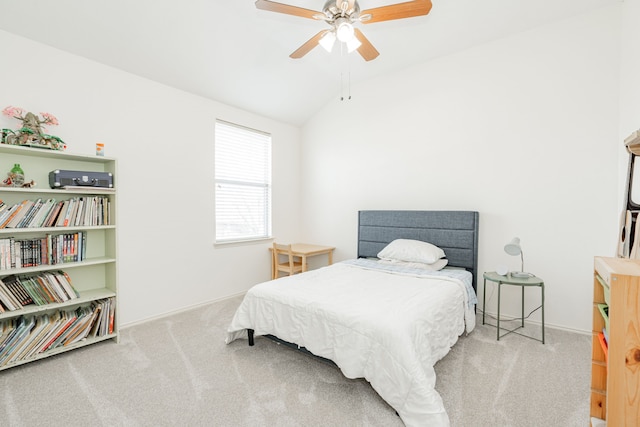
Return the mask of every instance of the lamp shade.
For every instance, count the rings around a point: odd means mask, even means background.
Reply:
[[[323,37],[319,40],[319,44],[328,52],[331,52],[334,44],[336,40],[336,36],[334,32],[330,31],[327,31]]]
[[[343,42],[347,42],[354,37],[354,30],[353,26],[349,21],[344,18],[338,18],[336,21],[336,33],[337,39]]]
[[[355,36],[350,39],[350,40],[346,42],[348,53],[350,53],[357,49],[361,46],[361,43]]]
[[[504,249],[507,254],[514,256],[520,255],[522,252],[520,244],[520,240],[518,237],[514,237],[509,243],[505,245]]]

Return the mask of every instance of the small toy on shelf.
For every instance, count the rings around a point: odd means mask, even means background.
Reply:
[[[11,172],[8,172],[8,177],[4,180],[2,182],[2,186],[12,187],[14,186],[13,182],[14,183],[15,174]]]

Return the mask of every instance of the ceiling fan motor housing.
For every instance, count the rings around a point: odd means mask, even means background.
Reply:
[[[335,20],[341,17],[345,18],[345,17],[352,21],[357,18],[360,11],[359,5],[356,1],[350,2],[346,0],[341,1],[337,0],[328,0],[323,7],[323,11],[327,17],[330,22]]]

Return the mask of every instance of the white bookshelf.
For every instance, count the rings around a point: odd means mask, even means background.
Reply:
[[[108,197],[110,206],[109,224],[98,226],[82,226],[27,228],[0,228],[0,238],[34,239],[52,235],[79,232],[86,233],[86,258],[78,262],[68,262],[51,265],[45,264],[32,267],[17,268],[0,270],[0,280],[12,275],[21,276],[28,276],[42,272],[63,270],[70,278],[72,284],[81,297],[61,303],[54,303],[42,305],[30,304],[17,310],[0,313],[0,322],[4,322],[24,316],[36,316],[90,305],[94,301],[113,297],[115,311],[112,333],[101,336],[86,339],[64,347],[56,347],[22,360],[17,360],[1,365],[0,370],[6,369],[57,354],[109,339],[119,342],[117,239],[117,187],[116,159],[107,157],[81,155],[45,149],[0,144],[0,181],[4,180],[15,163],[19,163],[25,174],[25,182],[36,181],[35,188],[0,187],[0,199],[9,205],[29,200],[54,198],[59,201],[86,196]],[[110,172],[114,178],[114,189],[86,188],[78,190],[51,189],[49,185],[49,171],[62,170],[101,172]]]

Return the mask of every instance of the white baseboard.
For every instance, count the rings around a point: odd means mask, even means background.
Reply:
[[[189,311],[208,305],[215,303],[242,296],[246,293],[246,291],[240,293],[202,302],[175,310],[167,312],[140,320],[120,325],[121,330],[134,326],[146,323],[152,321],[157,320],[181,313]]]

